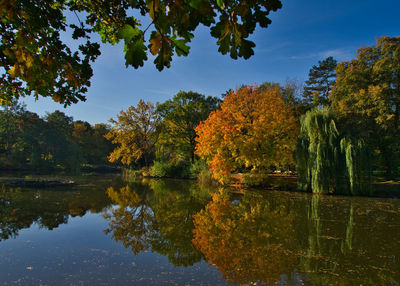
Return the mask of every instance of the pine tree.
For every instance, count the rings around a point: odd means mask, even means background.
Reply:
[[[318,66],[314,66],[310,69],[309,74],[309,79],[305,83],[304,91],[303,96],[306,102],[310,107],[321,106],[328,106],[328,98],[335,83],[335,69],[337,65],[337,61],[332,57],[329,57],[324,60],[318,62]]]

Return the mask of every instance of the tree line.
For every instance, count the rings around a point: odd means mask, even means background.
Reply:
[[[0,114],[1,126],[1,154],[2,166],[57,167],[72,170],[84,164],[104,164],[108,162],[124,165],[134,173],[156,177],[199,177],[205,179],[210,177],[224,184],[234,181],[236,174],[241,174],[244,182],[249,185],[262,185],[268,183],[269,173],[276,171],[295,171],[298,175],[298,187],[302,190],[321,193],[370,194],[373,175],[381,175],[392,180],[400,174],[399,155],[400,61],[400,37],[381,37],[374,46],[360,48],[355,59],[338,63],[332,56],[320,61],[310,69],[308,79],[304,84],[289,79],[284,85],[267,81],[259,85],[241,86],[235,90],[229,90],[220,97],[207,96],[191,91],[182,91],[163,103],[153,103],[140,100],[138,104],[121,111],[116,117],[110,120],[110,125],[100,124],[93,126],[86,122],[75,121],[58,110],[41,118],[16,102],[4,105]]]
[[[95,165],[104,165],[108,164],[107,155],[113,148],[112,144],[103,137],[111,130],[107,124],[96,124],[93,126],[87,122],[78,120],[74,122],[73,118],[58,110],[41,117],[36,113],[28,111],[23,104],[14,101],[10,104],[4,104],[0,112],[0,169],[5,170],[40,170],[44,171],[53,170],[77,171],[86,164]]]
[[[294,80],[282,85],[268,81],[258,86],[242,86],[235,90],[229,90],[219,99],[198,94],[194,92],[180,92],[173,99],[155,106],[149,102],[140,101],[138,105],[120,113],[112,123],[111,131],[106,137],[118,145],[108,158],[112,161],[120,161],[126,165],[140,167],[149,166],[148,174],[154,176],[172,176],[185,177],[201,172],[211,174],[213,178],[222,183],[232,182],[235,173],[243,174],[244,181],[249,184],[262,184],[269,179],[267,174],[275,170],[294,170],[298,173],[299,189],[321,193],[370,194],[372,175],[381,175],[391,179],[399,176],[399,152],[400,64],[400,38],[381,37],[374,46],[360,48],[355,59],[338,63],[334,58],[328,57],[311,68],[308,80],[302,85]]]

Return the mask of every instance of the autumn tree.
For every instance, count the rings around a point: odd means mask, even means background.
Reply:
[[[221,108],[211,113],[209,117],[196,128],[197,138],[196,154],[207,161],[215,178],[221,182],[229,180],[231,172],[238,170],[244,170],[256,172],[268,170],[272,166],[280,168],[293,164],[293,155],[298,129],[297,121],[292,112],[285,104],[279,87],[272,87],[261,91],[255,86],[247,86],[225,96],[225,101],[221,104]]]
[[[173,56],[186,56],[189,52],[189,43],[194,36],[193,32],[200,24],[210,28],[211,34],[217,40],[218,50],[223,54],[229,53],[234,60],[240,57],[247,59],[253,55],[255,44],[248,39],[258,25],[266,29],[271,23],[269,16],[270,12],[280,9],[282,5],[280,0],[257,1],[224,1],[220,0],[202,1],[195,0],[183,1],[168,1],[164,0],[140,1],[115,0],[109,1],[86,0],[80,1],[48,0],[30,0],[0,1],[1,24],[0,29],[0,65],[4,71],[0,77],[0,100],[9,102],[14,98],[33,94],[37,98],[41,96],[49,96],[55,101],[67,105],[85,99],[85,93],[88,89],[93,72],[91,64],[100,54],[100,46],[95,40],[92,34],[98,34],[102,42],[113,44],[124,41],[125,66],[141,67],[148,58],[148,51],[155,56],[154,63],[158,70],[169,67]],[[141,22],[150,23],[142,27]]]
[[[336,85],[332,93],[332,106],[344,129],[364,139],[376,152],[378,160],[382,160],[383,167],[386,171],[387,176],[391,177],[400,164],[399,126],[400,102],[400,37],[383,37],[378,39],[375,46],[360,48],[357,53],[357,58],[350,61],[341,62],[336,69],[337,76]]]
[[[141,99],[136,107],[132,106],[125,111],[121,110],[116,120],[110,118],[110,123],[112,124],[111,131],[105,135],[107,139],[117,146],[109,156],[109,161],[114,162],[121,161],[122,164],[129,165],[134,162],[138,162],[142,158],[146,167],[150,162],[151,157],[154,153],[154,147],[157,140],[157,134],[156,129],[159,121],[157,113],[154,106],[151,102],[145,102]]]
[[[194,154],[196,143],[195,139],[196,135],[195,129],[201,121],[206,120],[210,112],[216,109],[220,101],[218,98],[209,96],[207,97],[201,94],[191,91],[187,92],[181,91],[175,95],[172,99],[157,105],[157,110],[160,115],[162,120],[161,127],[161,131],[159,143],[160,147],[174,157],[182,157],[191,161],[194,162]]]
[[[337,61],[331,56],[319,62],[318,61],[318,65],[314,65],[309,72],[309,79],[305,83],[303,95],[306,102],[310,107],[321,106],[327,106],[329,103],[329,97],[334,86],[336,77],[335,73],[335,69],[337,65]]]
[[[307,107],[303,99],[302,90],[303,86],[298,80],[294,79],[287,78],[283,84],[272,82],[267,82],[269,81],[264,82],[259,86],[259,90],[268,89],[272,87],[277,87],[281,89],[281,94],[287,107],[294,111],[295,117],[299,117],[306,112]]]

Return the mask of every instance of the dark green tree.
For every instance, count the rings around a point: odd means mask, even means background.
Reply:
[[[93,147],[90,153],[89,163],[94,164],[107,164],[108,162],[107,155],[111,153],[114,147],[110,141],[105,138],[105,135],[112,129],[109,125],[101,123],[92,126],[93,133],[91,139],[91,144]]]
[[[69,170],[78,170],[80,165],[83,160],[82,153],[77,144],[73,142],[72,134],[73,130],[73,118],[60,111],[57,110],[52,113],[47,114],[44,118],[46,122],[46,130],[45,135],[47,147],[48,160],[55,166],[59,165]]]
[[[1,105],[0,116],[0,155],[5,153],[9,155],[13,147],[18,138],[18,122],[21,114],[25,112],[25,107],[22,103],[21,105],[17,100],[13,100],[13,101],[9,103],[5,103]]]
[[[17,154],[13,156],[13,163],[23,168],[39,169],[44,168],[50,168],[51,162],[45,158],[48,148],[48,143],[45,136],[47,126],[43,119],[33,112],[25,111],[21,116],[19,127],[20,133],[14,151]]]
[[[159,146],[166,157],[181,157],[185,159],[189,159],[193,163],[195,158],[194,153],[196,143],[195,139],[196,135],[195,129],[201,121],[206,120],[210,113],[212,111],[216,109],[221,101],[218,98],[209,96],[207,97],[201,94],[191,91],[188,92],[180,91],[172,99],[157,105],[157,111],[160,115],[162,120],[160,131]]]
[[[112,129],[106,124],[96,124],[93,126],[87,122],[78,120],[73,123],[73,130],[72,135],[74,143],[79,146],[84,158],[84,163],[96,165],[103,165],[108,163],[107,156],[112,152],[114,148],[112,143],[104,137]]]
[[[112,144],[103,136],[111,130],[106,124],[98,124],[93,127],[87,122],[79,121],[73,122],[73,118],[60,111],[56,111],[48,114],[42,119],[38,114],[26,110],[23,104],[15,102],[11,105],[4,106],[0,112],[0,167],[6,169],[45,169],[47,170],[60,167],[64,169],[77,170],[82,163],[99,164],[105,164],[107,161],[107,156],[113,149]]]
[[[330,103],[328,99],[335,83],[335,69],[337,65],[337,61],[332,57],[329,57],[324,60],[319,61],[317,66],[315,65],[310,69],[309,74],[309,79],[305,83],[303,95],[306,103],[311,107],[320,106],[326,106]]]

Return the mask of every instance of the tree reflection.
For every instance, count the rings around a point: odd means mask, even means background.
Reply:
[[[134,254],[145,251],[150,247],[154,234],[154,218],[153,213],[149,205],[149,196],[152,195],[148,189],[140,188],[141,192],[134,192],[128,184],[127,186],[121,188],[117,191],[112,187],[107,188],[107,195],[112,199],[113,203],[118,204],[118,208],[113,209],[111,213],[106,213],[105,217],[109,222],[109,228],[104,232],[107,234],[111,232],[114,240],[121,241],[126,248],[130,248]]]
[[[185,266],[189,266],[202,260],[202,253],[196,249],[192,243],[193,231],[194,226],[192,217],[205,206],[209,199],[209,194],[203,192],[192,183],[189,188],[175,183],[171,184],[161,181],[153,181],[152,185],[155,195],[152,205],[157,220],[158,232],[157,239],[153,241],[152,249],[160,254],[168,256],[169,261],[175,265]]]
[[[305,255],[301,257],[300,270],[306,274],[306,279],[315,284],[344,284],[389,285],[400,281],[399,263],[400,247],[397,241],[400,237],[399,212],[393,204],[383,204],[387,209],[382,208],[379,201],[369,205],[362,201],[358,202],[353,198],[344,201],[338,198],[330,198],[325,196],[315,195],[311,199],[308,220],[308,247],[303,251]]]
[[[109,200],[101,189],[97,188],[89,190],[58,190],[48,189],[44,190],[36,189],[32,189],[10,188],[2,185],[0,189],[0,241],[17,237],[20,230],[25,228],[29,228],[33,223],[37,223],[40,228],[45,228],[51,230],[58,227],[60,224],[64,224],[68,222],[69,216],[81,216],[85,215],[87,211],[95,212],[99,212],[110,204]]]
[[[111,181],[112,185],[105,194],[103,186],[88,190],[78,189],[37,190],[0,188],[0,240],[16,237],[21,229],[30,227],[34,223],[43,228],[52,229],[68,221],[70,216],[81,216],[89,211],[98,212],[104,209],[108,225],[106,232],[134,253],[150,250],[166,256],[173,265],[190,266],[204,258],[217,267],[229,282],[245,284],[255,282],[266,284],[279,282],[291,284],[342,285],[396,285],[400,279],[400,200],[313,195],[299,193],[250,191],[240,196],[223,189],[210,196],[208,190],[202,189],[188,181],[152,180],[141,182],[130,182],[121,187],[121,182]],[[115,206],[110,207],[111,200]]]
[[[198,190],[194,185],[178,181],[154,181],[132,182],[121,188],[118,191],[111,187],[106,192],[117,206],[103,216],[109,221],[109,228],[104,231],[111,234],[113,239],[122,242],[125,247],[131,249],[134,254],[145,251],[151,250],[167,256],[170,262],[177,266],[189,266],[202,260],[202,254],[192,245],[192,235],[193,225],[192,216],[202,209],[208,201],[208,197]]]
[[[246,283],[259,281],[265,283],[278,282],[284,273],[289,274],[293,272],[295,263],[297,259],[296,254],[293,223],[294,214],[288,205],[280,201],[266,201],[260,195],[248,193],[244,195],[240,202],[232,201],[228,192],[223,189],[213,195],[213,199],[204,210],[199,212],[194,219],[195,225],[193,242],[198,249],[202,251],[211,264],[215,264],[222,273],[224,278],[235,283]]]
[[[213,199],[204,210],[195,215],[194,244],[205,256],[210,263],[216,265],[226,279],[233,283],[242,283],[259,282],[269,284],[287,279],[296,284],[307,283],[321,285],[337,284],[342,285],[362,284],[371,285],[385,285],[396,284],[400,279],[400,246],[398,242],[400,238],[400,202],[385,202],[375,199],[346,198],[315,195],[311,196],[299,194],[275,193],[264,195],[254,192],[247,193],[237,200],[224,189],[213,195]]]

